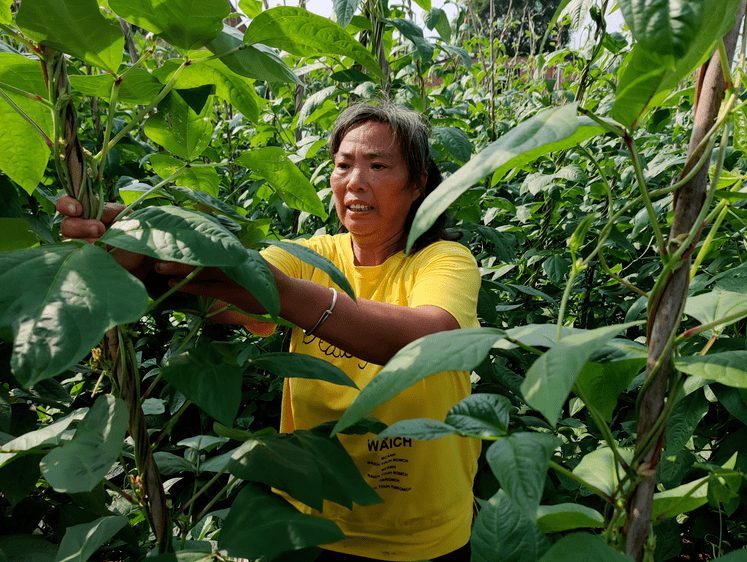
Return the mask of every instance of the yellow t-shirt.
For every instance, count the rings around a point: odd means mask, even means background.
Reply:
[[[284,494],[300,511],[320,515],[335,522],[347,538],[323,548],[360,556],[393,561],[422,560],[444,555],[465,545],[469,540],[473,509],[472,486],[480,450],[480,441],[451,436],[430,442],[399,438],[370,442],[371,435],[340,435],[340,440],[369,484],[384,499],[384,503],[368,506],[354,505],[352,510],[325,500],[322,514]],[[357,297],[411,307],[434,305],[450,312],[462,328],[480,327],[475,312],[481,278],[475,260],[466,248],[456,242],[438,241],[408,257],[403,252],[397,253],[380,266],[364,267],[355,265],[349,233],[297,241],[329,259],[341,270],[353,287]],[[388,425],[402,419],[425,418],[443,420],[451,407],[471,393],[469,373],[450,371],[433,375],[412,386],[378,408],[370,414]],[[339,418],[360,391],[355,389],[316,380],[294,378],[285,380],[280,432],[309,428]],[[338,366],[362,389],[380,371],[381,367],[358,359],[312,335],[307,337],[300,328],[293,328],[290,350],[321,358]],[[264,258],[290,276],[313,281],[326,287],[335,286],[328,275],[276,247],[271,247],[262,252]]]

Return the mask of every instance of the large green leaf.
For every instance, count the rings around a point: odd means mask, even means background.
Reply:
[[[331,423],[326,423],[310,430],[297,430],[288,436],[290,440],[307,451],[313,453],[316,464],[322,475],[324,498],[352,510],[353,503],[365,506],[384,502],[381,498],[366,482],[351,458],[336,436],[331,437],[329,432]],[[358,434],[364,434],[380,423],[361,424],[363,429],[354,433]]]
[[[597,511],[583,505],[574,503],[563,503],[554,505],[540,506],[537,511],[537,523],[540,529],[544,533],[556,533],[581,528],[604,528],[604,517]]]
[[[122,18],[159,36],[177,48],[186,51],[196,50],[206,45],[220,33],[223,26],[222,21],[230,14],[230,4],[224,0],[109,0],[109,6]]]
[[[397,29],[401,35],[412,42],[416,49],[413,58],[422,60],[426,63],[430,62],[433,57],[435,46],[426,39],[424,37],[422,28],[412,20],[404,18],[390,18],[385,21]]]
[[[247,259],[237,266],[225,266],[221,268],[228,276],[251,293],[265,310],[274,318],[280,313],[280,299],[274,277],[267,263],[256,250],[246,249]]]
[[[461,168],[447,179],[424,200],[416,215],[408,237],[407,247],[408,251],[414,243],[459,196],[489,174],[494,173],[494,183],[512,168],[525,164],[547,153],[571,147],[605,131],[602,127],[586,118],[578,118],[576,114],[576,104],[568,104],[558,108],[546,110],[523,122],[473,157]]]
[[[662,492],[655,493],[653,498],[652,513],[652,521],[656,521],[691,511],[708,503],[708,476],[681,485],[676,488]]]
[[[4,100],[0,98],[0,142],[3,148],[0,152],[0,170],[17,183],[29,194],[33,193],[44,174],[51,151],[45,140],[33,126],[29,123],[10,105]],[[47,97],[47,91],[40,68],[39,62],[20,55],[9,53],[0,53],[0,82],[11,85],[22,90],[41,97]],[[44,132],[48,138],[52,138],[52,118],[49,110],[41,104],[30,99],[10,92],[6,92],[16,105],[26,113]]]
[[[158,106],[158,112],[152,115],[147,119],[144,129],[146,135],[152,140],[176,155],[187,160],[196,159],[205,149],[211,140],[213,128],[208,116],[212,111],[212,104],[206,102],[200,114],[197,114],[182,96],[172,91]]]
[[[112,516],[110,517],[102,517],[91,522],[67,527],[58,551],[55,562],[85,562],[104,544],[125,526],[129,522],[126,516]]]
[[[324,221],[329,217],[314,187],[305,175],[296,167],[282,148],[278,147],[265,147],[246,152],[236,159],[234,163],[245,167],[262,177],[274,188],[278,190],[285,203],[291,207],[321,217]]]
[[[617,398],[627,388],[630,383],[646,364],[646,356],[642,357],[601,363],[589,361],[583,367],[577,378],[577,383],[590,403],[604,416],[607,421],[612,421],[614,411],[617,405]]]
[[[147,105],[157,96],[164,86],[151,72],[142,68],[131,68],[121,79],[117,99],[121,102],[143,105]],[[70,75],[70,80],[73,90],[89,96],[95,96],[107,99],[111,94],[113,84],[117,76],[109,74],[99,74],[97,75]]]
[[[172,355],[162,369],[163,377],[181,393],[215,419],[227,426],[231,426],[238,412],[241,401],[242,368],[235,364],[220,343],[212,343],[206,346],[195,348],[177,355]]]
[[[16,458],[29,454],[33,454],[45,451],[54,446],[59,444],[62,438],[62,434],[66,431],[73,421],[81,420],[89,410],[84,408],[75,411],[75,413],[65,417],[59,421],[34,431],[22,435],[3,444],[2,448],[4,452],[0,452],[0,468]]]
[[[620,0],[619,5],[626,22],[634,38],[643,49],[656,52],[662,55],[672,55],[678,59],[684,57],[694,44],[711,44],[715,36],[699,37],[702,32],[713,33],[721,27],[722,20],[729,17],[730,26],[734,25],[734,16],[738,3],[722,2],[714,3],[701,0]]]
[[[249,45],[260,43],[273,47],[277,47],[297,56],[315,56],[332,55],[349,57],[366,68],[371,73],[383,79],[383,75],[376,61],[367,49],[357,41],[336,23],[300,8],[285,6],[280,6],[264,11],[251,21],[244,36],[244,42]]]
[[[38,243],[38,239],[31,227],[29,222],[24,218],[10,218],[0,217],[0,232],[3,232],[3,237],[0,241],[0,252],[29,248]]]
[[[286,437],[277,435],[268,437],[251,438],[243,443],[232,455],[226,471],[244,480],[262,483],[286,492],[296,499],[321,512],[323,504],[322,476],[318,469],[312,452],[304,450]]]
[[[254,88],[254,81],[240,73],[232,72],[233,69],[216,60],[204,60],[204,57],[196,58],[194,63],[182,69],[177,79],[175,87],[182,89],[198,88],[202,86],[211,85],[215,87],[215,95],[232,104],[247,118],[253,122],[257,122],[260,115],[260,105],[264,103],[257,95]],[[168,61],[164,66],[153,72],[159,79],[167,83],[179,66],[176,61]],[[249,48],[240,51],[242,53]]]
[[[539,433],[519,432],[500,439],[491,445],[486,454],[486,459],[502,488],[511,499],[530,519],[534,520],[543,493],[550,458],[555,448],[560,445],[560,440],[552,435]]]
[[[507,435],[510,411],[512,407],[510,400],[502,396],[491,394],[473,394],[462,400],[449,410],[444,422],[430,419],[412,419],[398,421],[377,436],[378,440],[393,437],[404,437],[420,440],[433,440],[449,435],[457,435],[478,438],[497,438]]]
[[[108,394],[99,397],[78,426],[72,440],[61,447],[55,448],[41,460],[40,465],[42,474],[50,485],[58,492],[74,493],[91,491],[106,475],[119,456],[122,448],[129,417],[126,404],[122,400]]]
[[[605,447],[587,453],[573,470],[574,474],[603,492],[611,496],[624,473],[623,468],[617,464],[613,453],[611,449]],[[628,448],[618,448],[619,454],[626,463],[632,462],[633,451]]]
[[[688,298],[685,307],[685,314],[694,317],[703,324],[714,322],[727,317],[733,317],[718,326],[719,330],[747,316],[747,294],[717,289],[711,292]]]
[[[620,325],[608,326],[564,337],[554,346],[535,361],[527,373],[521,389],[528,404],[542,413],[552,425],[556,423],[562,408],[578,375],[592,354],[621,332],[638,323],[630,323]]]
[[[616,99],[610,114],[627,127],[633,127],[647,108],[654,106],[667,95],[668,91],[677,87],[679,82],[710,57],[718,41],[732,28],[739,0],[729,0],[707,4],[699,0],[677,0],[650,2],[643,0],[627,0],[620,5],[630,26],[635,24],[638,35],[643,38],[627,56],[621,69]],[[657,15],[651,21],[644,21],[650,11]]]
[[[552,546],[537,562],[577,562],[581,561],[608,562],[631,562],[631,558],[606,543],[603,537],[586,533],[575,533],[564,537]]]
[[[206,46],[212,53],[219,56],[222,63],[234,73],[243,77],[261,80],[272,83],[292,83],[303,85],[302,81],[298,77],[273,50],[261,44],[243,46],[243,34],[237,29],[224,25],[223,31]]]
[[[472,146],[469,138],[463,130],[456,127],[433,126],[431,133],[433,138],[439,141],[455,159],[461,162],[466,162],[471,158]]]
[[[472,328],[437,333],[426,336],[412,342],[400,350],[362,390],[342,416],[335,427],[333,433],[337,433],[366,416],[377,407],[419,381],[433,374],[445,371],[470,371],[482,362],[495,342],[505,336],[505,331],[495,328]]]
[[[709,404],[705,397],[702,389],[699,389],[682,398],[677,402],[667,423],[666,436],[666,455],[675,454],[686,445],[693,434],[697,425],[706,414],[709,408]]]
[[[728,554],[714,558],[712,562],[747,562],[747,550],[736,550]]]
[[[258,485],[248,483],[235,498],[222,526],[218,546],[232,556],[253,559],[264,557],[271,560],[283,551],[293,551],[312,546],[331,543],[343,539],[344,535],[333,522],[315,516],[303,514],[282,498]]]
[[[16,23],[26,36],[40,43],[78,58],[94,66],[102,68],[112,73],[116,73],[123,58],[124,39],[121,27],[117,22],[103,17],[96,0],[24,0],[20,6],[16,18]]]
[[[147,309],[147,294],[143,285],[118,265],[108,253],[99,247],[89,244],[67,243],[56,245],[0,253],[0,334],[13,334],[13,356],[10,364],[16,377],[23,386],[30,386],[41,380],[55,376],[84,358],[100,341],[106,331],[116,325],[137,321]]]
[[[482,505],[474,525],[470,541],[473,562],[495,562],[495,560],[517,562],[534,562],[550,547],[550,542],[540,530],[534,520],[522,511],[506,494],[504,490],[499,490],[495,495]]]
[[[101,238],[101,242],[158,259],[183,263],[198,266],[236,266],[248,258],[246,250],[235,236],[223,227],[216,219],[199,212],[177,207],[164,206],[162,207],[149,207],[136,211],[113,224]]]
[[[340,369],[326,361],[318,358],[296,353],[274,352],[276,353],[264,353],[255,358],[249,359],[246,363],[257,368],[267,370],[279,377],[296,377],[323,380],[335,384],[357,388],[356,384]]]
[[[198,190],[214,198],[218,196],[219,192],[219,179],[214,167],[195,167],[183,161],[166,154],[155,154],[150,157],[150,162],[155,172],[162,178],[167,178],[179,171],[179,175],[174,180],[177,186],[185,186],[194,190]]]
[[[355,293],[350,283],[341,271],[328,259],[307,247],[287,241],[265,239],[257,242],[264,243],[279,247],[304,262],[328,274],[333,282],[337,284],[348,295],[355,300]]]

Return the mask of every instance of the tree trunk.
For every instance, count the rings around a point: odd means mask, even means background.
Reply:
[[[669,337],[676,332],[683,312],[689,285],[690,259],[688,250],[680,267],[675,270],[667,281],[656,302],[652,303],[649,319],[647,375],[651,373],[655,365],[661,361],[661,367],[656,371],[641,398],[638,422],[636,453],[642,448],[664,408],[667,384],[672,367],[671,350],[664,355]],[[656,470],[664,443],[663,431],[661,437],[645,454],[638,473],[646,474],[636,488],[629,494],[627,503],[626,552],[637,562],[643,559],[645,546],[650,532],[653,496],[656,484]],[[725,93],[725,81],[718,51],[703,68],[704,77],[695,113],[695,122],[689,150],[691,156],[715,121]],[[706,197],[709,167],[707,162],[692,179],[674,194],[674,217],[669,238],[671,242],[681,235],[685,235],[693,229]],[[737,22],[734,28],[724,39],[728,60],[733,57],[747,0],[742,0],[737,16]],[[690,249],[699,241],[697,236]],[[689,170],[683,170],[684,176]]]

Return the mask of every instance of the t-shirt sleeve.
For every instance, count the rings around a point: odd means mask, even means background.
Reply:
[[[301,260],[277,246],[271,245],[259,252],[267,262],[281,270],[285,274],[296,278],[300,277],[301,269]]]
[[[477,263],[467,248],[457,243],[437,243],[422,250],[421,262],[416,269],[414,284],[409,296],[409,307],[435,305],[449,312],[458,322],[461,328],[479,327],[476,310],[481,279]]]

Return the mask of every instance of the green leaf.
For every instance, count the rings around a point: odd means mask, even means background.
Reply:
[[[121,78],[117,100],[121,102],[142,105],[148,105],[160,92],[164,86],[151,72],[141,68],[131,68]],[[115,76],[110,74],[100,74],[96,75],[69,75],[72,89],[84,95],[100,97],[106,99],[110,98]]]
[[[569,260],[559,255],[556,254],[551,256],[542,263],[543,270],[553,284],[558,286],[562,285],[568,272],[570,265]]]
[[[709,386],[720,402],[727,410],[730,414],[739,420],[747,426],[747,390],[723,386],[716,384]]]
[[[482,362],[495,342],[505,336],[505,331],[495,328],[472,328],[437,333],[426,336],[412,342],[400,350],[362,390],[342,416],[333,430],[334,435],[369,414],[377,407],[419,381],[433,374],[451,370],[460,371],[470,371]]]
[[[556,533],[581,528],[604,528],[604,518],[600,513],[595,510],[580,504],[572,503],[563,503],[550,506],[539,506],[537,513],[537,523],[540,530],[544,533]]]
[[[270,436],[272,437],[251,438],[243,443],[231,456],[227,469],[228,473],[247,481],[259,482],[286,492],[296,499],[321,512],[323,505],[322,477],[317,467],[313,453],[300,447],[284,436]]]
[[[709,45],[715,37],[700,38],[701,29],[706,28],[710,34],[722,26],[722,20],[726,17],[733,27],[737,3],[721,2],[718,7],[698,0],[671,0],[655,2],[644,0],[624,0],[618,4],[634,38],[643,49],[657,52],[663,55],[672,55],[678,59],[685,56],[694,43],[703,43],[706,38]],[[727,5],[732,10],[726,10]]]
[[[528,324],[530,325],[521,326],[507,330],[507,334],[508,338],[517,340],[526,345],[536,347],[552,347],[560,340],[557,340],[557,326],[553,324]],[[576,328],[561,327],[561,337],[566,337],[573,334],[582,334],[586,331]],[[504,349],[509,349],[517,346],[507,340],[503,340],[496,345],[497,348]]]
[[[32,230],[28,221],[23,218],[0,218],[0,232],[3,232],[3,237],[0,241],[0,252],[29,248],[38,242],[37,237]]]
[[[356,299],[354,291],[348,280],[344,275],[331,261],[312,250],[304,246],[287,241],[264,239],[257,242],[277,246],[304,262],[328,274],[333,282],[339,286],[342,290],[354,300]]]
[[[91,491],[106,475],[119,456],[127,428],[129,415],[124,401],[111,395],[102,395],[95,402],[78,426],[71,441],[53,450],[40,461],[42,475],[56,491],[71,493]]]
[[[261,0],[239,0],[238,4],[241,11],[248,17],[252,19],[256,17],[261,13],[263,8]]]
[[[150,162],[155,172],[162,178],[167,178],[180,170],[180,174],[175,178],[176,185],[191,188],[187,193],[197,190],[209,195],[213,198],[217,197],[219,193],[219,180],[218,175],[215,169],[211,167],[193,167],[183,161],[172,157],[166,154],[155,154],[150,157]],[[242,220],[244,218],[234,211]]]
[[[244,36],[244,42],[249,45],[259,43],[282,49],[293,55],[300,56],[314,56],[333,55],[349,57],[366,68],[371,73],[383,79],[383,74],[376,61],[368,50],[337,24],[303,9],[287,6],[279,6],[264,11],[251,21]]]
[[[431,419],[420,418],[416,419],[409,419],[396,422],[377,435],[375,439],[388,439],[394,437],[399,437],[413,439],[421,441],[428,441],[438,439],[451,435],[460,435],[460,432],[451,425],[444,422]]]
[[[553,17],[552,21],[553,25],[556,21],[561,20],[566,16],[570,17],[571,22],[570,26],[572,30],[580,30],[585,23],[590,7],[594,4],[594,0],[563,0],[558,7]]]
[[[231,426],[239,410],[241,402],[242,368],[233,363],[221,344],[212,343],[206,346],[195,348],[177,355],[172,355],[161,371],[165,379],[181,393],[215,419],[224,425]]]
[[[212,53],[220,57],[220,62],[234,73],[242,77],[261,80],[271,83],[291,83],[304,85],[300,79],[273,50],[261,44],[253,45],[243,45],[243,34],[237,29],[224,25],[223,31],[206,46]],[[252,121],[257,122],[256,115]],[[224,71],[230,80],[229,73]]]
[[[323,380],[334,384],[347,386],[358,389],[356,385],[342,370],[326,361],[318,358],[297,353],[273,352],[262,354],[255,358],[249,359],[246,363],[257,368],[266,370],[280,377],[297,377],[311,379]]]
[[[344,535],[333,522],[314,516],[301,513],[282,498],[258,485],[248,484],[239,493],[234,501],[221,529],[218,548],[225,549],[230,556],[253,559],[264,557],[271,559],[282,552],[335,542],[344,538]]]
[[[271,317],[276,318],[280,311],[280,299],[274,277],[267,263],[256,250],[246,249],[247,259],[238,266],[225,266],[221,268],[228,276],[251,293]]]
[[[110,517],[102,517],[91,522],[67,527],[54,562],[86,562],[95,552],[118,532],[128,524],[128,518],[120,515]]]
[[[671,415],[667,423],[666,436],[666,454],[674,454],[684,447],[692,436],[698,424],[708,411],[709,405],[702,390],[698,389],[679,400],[675,405]]]
[[[178,207],[162,206],[164,207],[149,207],[136,211],[113,224],[101,238],[100,242],[162,260],[173,261],[198,266],[236,266],[248,258],[246,250],[235,236],[224,228],[216,219],[202,213]]]
[[[68,243],[0,253],[0,333],[12,333],[14,339],[11,366],[18,381],[26,388],[41,380],[55,376],[84,358],[100,341],[106,331],[119,324],[137,321],[147,309],[147,294],[143,285],[122,268],[105,250],[90,244]]]
[[[205,104],[202,112],[198,115],[178,93],[172,91],[158,106],[158,112],[150,116],[145,123],[144,131],[149,138],[174,154],[187,160],[195,159],[203,152],[208,145],[212,137],[213,127],[208,117],[212,110],[212,104]]]
[[[685,314],[693,317],[703,324],[714,322],[729,316],[734,316],[730,320],[718,325],[716,329],[720,330],[742,318],[747,317],[747,294],[717,289],[711,292],[688,298],[685,307]]]
[[[359,6],[361,0],[333,0],[333,6],[337,21],[342,28],[346,28],[347,27]]]
[[[183,68],[177,79],[176,87],[189,89],[209,85],[215,86],[215,95],[232,104],[246,117],[253,122],[257,122],[260,114],[260,105],[264,103],[256,94],[252,77],[247,78],[245,73],[238,73],[233,67],[216,60],[205,60],[196,56],[196,63]],[[154,75],[165,82],[171,79],[178,66],[175,61],[169,61],[160,69],[154,71]],[[274,74],[276,78],[282,73],[277,69],[272,67],[266,72]],[[252,48],[245,48],[241,53],[247,52],[247,57]]]
[[[610,112],[611,116],[631,129],[648,107],[654,107],[665,98],[669,91],[678,87],[680,81],[708,59],[714,51],[716,44],[733,26],[739,0],[729,0],[707,5],[697,0],[677,0],[672,2],[672,12],[683,16],[681,21],[672,20],[669,13],[669,2],[646,2],[639,0],[627,0],[621,7],[629,24],[636,25],[644,42],[637,44],[627,56],[619,73],[619,83],[615,102]],[[658,17],[650,21],[644,21],[648,10],[658,13]],[[661,43],[662,49],[658,48],[657,43]]]
[[[62,439],[62,435],[68,428],[72,422],[82,420],[88,411],[88,408],[83,408],[64,418],[59,421],[34,431],[25,434],[11,440],[3,444],[2,449],[10,452],[0,452],[0,469],[8,463],[15,459],[28,454],[33,454],[46,451],[53,446],[58,445]]]
[[[102,15],[96,0],[25,0],[19,8],[16,18],[16,24],[27,37],[53,49],[67,53],[92,65],[116,73],[123,58],[124,38],[120,25]]]
[[[154,2],[150,0],[109,0],[109,5],[113,11],[129,22],[161,36],[165,40],[178,49],[185,51],[197,50],[207,44],[221,32],[223,26],[222,22],[230,13],[230,4],[225,0],[170,0],[166,2]]]
[[[13,4],[13,0],[2,0],[0,3],[0,23],[8,24],[12,24],[12,15],[11,8]]]
[[[219,199],[203,191],[186,187],[176,186],[171,188],[174,193],[178,193],[187,199],[196,203],[202,208],[207,207],[211,210],[228,216],[238,222],[245,223],[248,219],[236,211],[230,206]],[[217,179],[217,175],[214,177]]]
[[[291,161],[284,150],[278,147],[265,147],[246,152],[236,159],[234,163],[245,167],[264,178],[272,187],[279,191],[280,195],[288,206],[321,217],[324,221],[329,217],[314,187],[306,177]]]
[[[25,190],[28,194],[32,194],[43,177],[51,152],[46,141],[33,126],[29,123],[10,105],[4,100],[0,98],[0,142],[3,148],[0,152],[0,170]],[[0,81],[43,98],[47,98],[47,91],[40,68],[39,63],[24,56],[10,53],[0,53]],[[54,136],[52,132],[52,118],[48,108],[26,97],[10,92],[5,93],[33,120],[50,139]]]
[[[408,251],[420,235],[429,229],[439,216],[462,194],[490,173],[494,173],[493,184],[511,169],[531,161],[542,155],[573,146],[603,132],[603,128],[587,119],[576,117],[576,104],[568,104],[557,108],[544,111],[517,126],[471,159],[465,165],[439,185],[424,201],[416,215],[408,237],[407,247]]]
[[[573,470],[574,474],[603,492],[611,496],[624,473],[623,468],[617,465],[614,455],[611,449],[605,447],[587,453]],[[633,456],[633,451],[628,448],[618,448],[618,451],[623,460],[627,463],[631,463]]]
[[[191,462],[184,458],[173,454],[161,451],[159,451],[154,453],[154,459],[160,473],[165,476],[168,476],[184,472],[193,473],[197,472],[196,466]]]
[[[427,63],[432,60],[435,49],[435,46],[425,39],[421,28],[414,21],[404,18],[389,18],[385,21],[396,28],[402,36],[411,41],[415,47],[416,51],[413,58],[419,59]]]
[[[708,502],[707,494],[708,490],[707,484],[709,477],[707,476],[666,491],[655,493],[653,497],[652,512],[652,521],[657,521],[691,511],[700,507]]]
[[[562,408],[578,375],[592,354],[621,332],[639,323],[629,323],[620,325],[608,326],[564,337],[554,346],[535,361],[527,373],[521,389],[528,404],[542,413],[552,425],[556,424]]]
[[[743,550],[737,550],[731,552],[728,554],[714,558],[712,562],[747,562],[747,551]]]
[[[550,547],[550,542],[542,533],[535,522],[513,503],[503,490],[499,490],[495,495],[482,505],[474,525],[470,542],[472,554],[471,562],[494,562],[498,560],[516,562],[534,562]]]
[[[541,298],[550,304],[555,308],[559,307],[558,306],[554,299],[545,293],[541,291],[534,288],[521,285],[509,285],[513,288],[525,294]]]
[[[596,213],[591,213],[584,218],[578,225],[568,242],[569,249],[575,258],[575,255],[583,245],[587,233],[596,217]]]
[[[580,561],[609,562],[631,562],[630,558],[623,553],[606,544],[603,537],[584,533],[575,533],[564,537],[552,546],[537,562],[576,562]]]
[[[515,504],[533,521],[543,493],[550,458],[555,448],[560,445],[560,440],[552,435],[539,433],[519,432],[500,439],[490,446],[486,455],[486,459],[502,488]]]
[[[464,131],[456,127],[449,127],[433,126],[431,132],[432,136],[446,148],[450,155],[459,161],[464,162],[468,161],[471,156],[472,146],[469,138]]]
[[[646,364],[646,357],[599,363],[589,361],[583,367],[577,378],[576,382],[583,392],[585,397],[604,417],[607,421],[611,422],[617,405],[617,399],[620,394],[627,389],[630,383]]]

